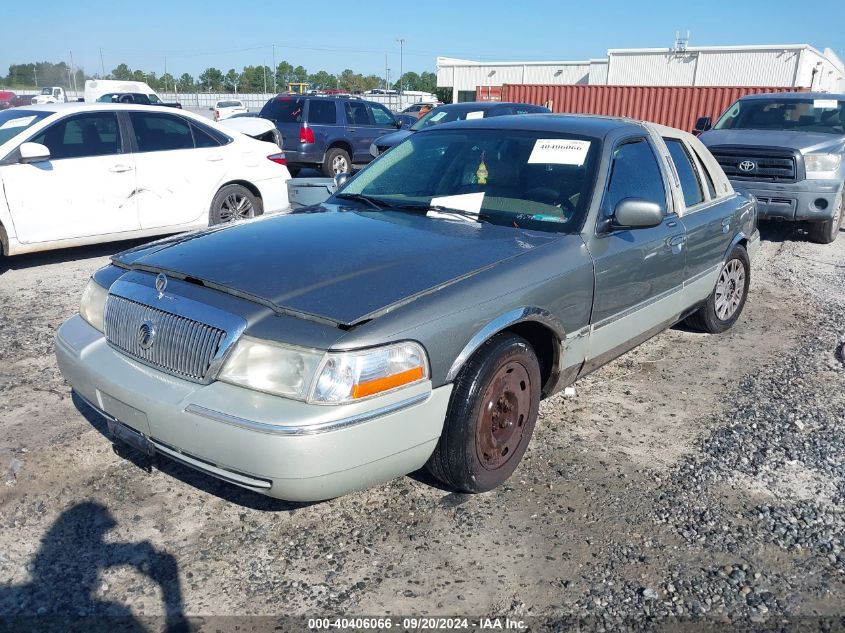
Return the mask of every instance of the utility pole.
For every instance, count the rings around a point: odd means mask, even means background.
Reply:
[[[164,76],[163,74],[164,82],[164,92],[167,93],[167,60],[165,55],[164,60]]]
[[[38,88],[37,73],[37,62],[33,64],[34,80],[35,85],[36,89]]]
[[[277,70],[275,52],[275,45],[273,45],[272,48],[273,75],[273,90],[274,94],[277,94],[277,82],[276,78]]]
[[[100,48],[99,51],[101,63],[102,78],[105,78],[106,74],[105,72],[102,48]]]
[[[266,59],[263,59],[262,62],[263,77],[264,93],[265,95],[267,92],[267,88],[266,67]]]
[[[70,69],[72,82],[72,86],[76,97],[78,97],[78,93],[76,81],[76,75],[74,69],[74,64],[72,51],[70,51]],[[69,88],[71,87],[69,84]]]
[[[400,105],[401,103],[401,97],[403,90],[404,71],[403,64],[403,50],[405,38],[398,38],[397,41],[400,45],[400,74],[399,83]]]

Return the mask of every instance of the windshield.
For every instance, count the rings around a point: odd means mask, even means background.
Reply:
[[[845,101],[836,99],[814,98],[806,99],[750,99],[738,101],[726,111],[715,125],[713,129],[745,129],[816,132],[845,135]]]
[[[0,111],[0,145],[8,141],[42,119],[54,113],[49,112],[24,110],[18,108],[9,110]]]
[[[158,96],[154,94],[150,94],[146,96],[151,104],[152,103],[158,104],[162,103]]]
[[[409,128],[416,131],[430,127],[434,125],[461,120],[469,118],[484,118],[484,112],[468,110],[465,108],[455,108],[441,107],[433,110],[422,117]]]
[[[337,204],[363,195],[367,204],[383,206],[387,210],[405,209],[409,211],[426,212],[432,207],[455,209],[495,224],[555,232],[576,232],[580,230],[590,202],[600,150],[600,141],[594,138],[545,132],[510,130],[455,129],[451,130],[434,130],[421,134],[414,134],[365,168],[338,193]]]
[[[51,88],[47,87],[44,88],[43,87],[40,93],[42,95],[52,95],[52,91]]]

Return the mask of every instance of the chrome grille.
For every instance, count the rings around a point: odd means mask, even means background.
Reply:
[[[718,162],[729,179],[737,181],[782,182],[795,182],[798,178],[795,156],[792,152],[766,148],[753,148],[722,146],[710,147],[711,152]],[[755,167],[750,171],[742,171],[738,165],[747,161],[754,163]]]
[[[142,304],[119,296],[109,295],[106,304],[104,321],[106,338],[110,345],[139,361],[180,377],[196,382],[203,382],[207,377],[213,361],[226,335],[225,331],[207,324]],[[155,333],[150,338],[152,344],[146,348],[141,329],[146,327],[148,335],[151,326]]]

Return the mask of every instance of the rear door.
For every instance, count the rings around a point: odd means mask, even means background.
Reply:
[[[683,208],[679,209],[687,236],[687,248],[684,296],[684,306],[691,306],[706,298],[714,288],[725,256],[735,232],[732,224],[734,220],[732,212],[734,204],[727,195],[717,196],[713,180],[691,146],[681,138],[664,136],[663,140],[667,148],[683,194]]]
[[[621,354],[672,323],[680,316],[685,264],[685,233],[683,225],[672,209],[669,184],[660,168],[655,150],[647,138],[633,137],[618,142],[612,150],[610,170],[603,196],[601,211],[595,232],[586,238],[595,263],[595,283],[590,350],[584,371],[588,371]],[[633,229],[609,229],[607,222],[617,204],[627,198],[638,198],[659,204],[664,210],[664,221],[656,227]]]
[[[135,145],[139,213],[141,229],[207,224],[210,203],[227,170],[227,151],[220,141],[227,139],[215,131],[209,131],[181,116],[164,112],[133,111],[128,113]]]
[[[134,156],[128,152],[126,139],[122,137],[117,113],[111,111],[78,113],[58,121],[28,140],[48,146],[51,153],[49,161],[26,164],[10,164],[2,167],[2,180],[18,239],[24,244],[120,233],[139,228],[135,195],[136,179]]]

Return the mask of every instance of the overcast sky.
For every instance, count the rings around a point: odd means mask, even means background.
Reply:
[[[517,1],[429,0],[425,2],[369,0],[298,2],[259,0],[240,2],[213,0],[158,0],[122,1],[10,0],[0,10],[0,75],[5,75],[10,64],[37,61],[72,61],[89,73],[101,72],[100,49],[106,73],[120,63],[161,75],[166,69],[175,76],[187,71],[195,76],[211,65],[224,71],[249,65],[272,64],[274,43],[276,63],[285,60],[313,72],[323,69],[336,74],[346,68],[384,76],[386,63],[395,78],[400,66],[400,46],[396,38],[404,38],[404,70],[435,71],[437,55],[480,60],[574,60],[603,57],[610,48],[671,47],[676,30],[691,31],[691,45],[766,44],[811,44],[820,49],[830,47],[845,59],[845,2],[834,0],[821,4],[797,3],[793,0],[621,1],[521,0]]]

